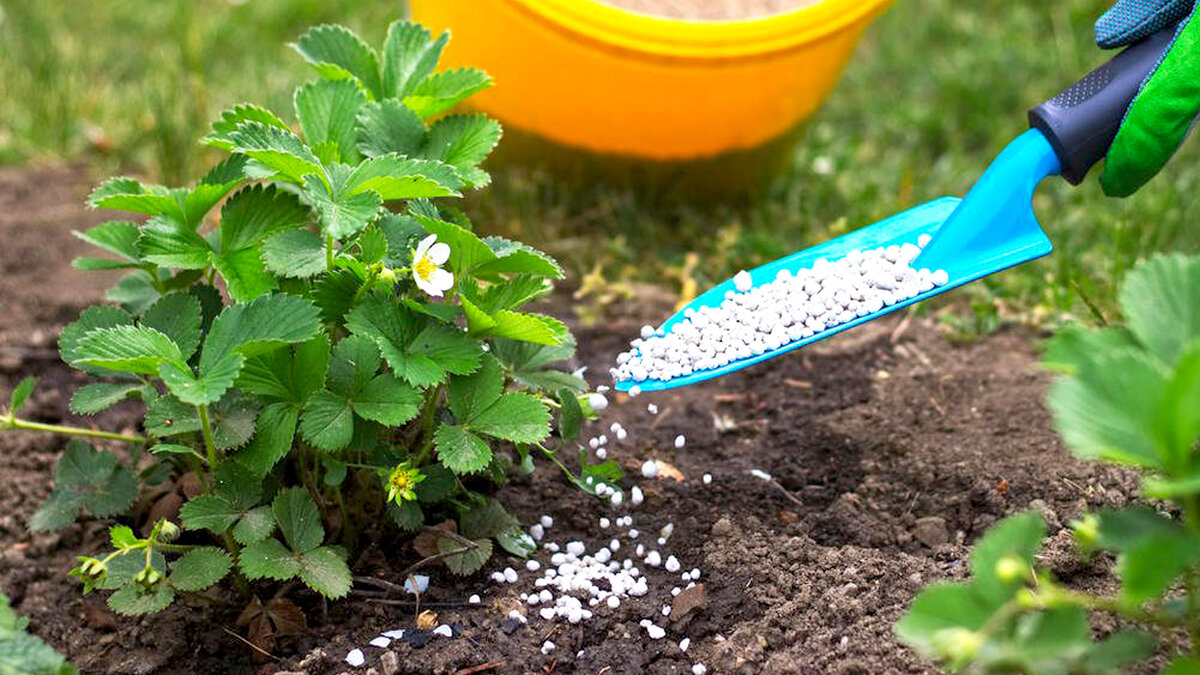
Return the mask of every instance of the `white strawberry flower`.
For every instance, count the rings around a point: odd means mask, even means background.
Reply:
[[[454,285],[454,278],[452,273],[440,267],[448,260],[451,251],[450,246],[443,242],[437,242],[437,235],[431,234],[421,241],[414,252],[412,269],[414,281],[421,290],[432,296],[441,296]]]

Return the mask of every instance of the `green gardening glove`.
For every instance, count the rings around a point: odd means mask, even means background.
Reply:
[[[1194,21],[1197,4],[1195,0],[1121,0],[1095,23],[1097,45],[1106,49],[1128,45],[1179,20],[1175,38],[1165,53],[1159,66],[1145,81],[1128,110],[1107,156],[1100,184],[1107,195],[1118,197],[1130,196],[1157,174],[1183,142],[1200,110],[1200,21]]]

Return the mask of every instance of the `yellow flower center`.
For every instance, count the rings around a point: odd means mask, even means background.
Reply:
[[[395,492],[402,493],[409,491],[414,487],[413,476],[409,471],[402,471],[394,472],[390,479],[390,486]]]
[[[423,256],[414,264],[414,271],[419,278],[425,281],[429,281],[433,273],[438,267],[432,262],[428,256]]]

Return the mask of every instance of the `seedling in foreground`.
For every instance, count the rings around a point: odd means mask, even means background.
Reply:
[[[418,24],[392,23],[382,50],[373,49],[344,27],[323,25],[306,32],[293,47],[321,76],[294,93],[297,128],[262,107],[244,103],[222,113],[205,142],[231,154],[191,188],[168,188],[122,177],[105,181],[89,197],[90,206],[144,214],[143,222],[109,221],[78,235],[109,255],[76,260],[78,270],[127,269],[105,306],[90,307],[61,334],[60,349],[66,363],[107,380],[83,386],[70,400],[73,412],[93,415],[131,397],[145,403],[145,438],[33,423],[15,416],[34,384],[19,385],[0,425],[132,442],[129,458],[72,440],[55,471],[55,491],[28,523],[34,531],[63,527],[81,514],[124,518],[110,530],[112,550],[84,558],[73,572],[85,590],[108,590],[111,609],[123,614],[149,614],[233,576],[248,596],[269,584],[294,580],[328,598],[345,596],[352,582],[348,560],[357,551],[362,531],[392,525],[406,532],[449,521],[432,543],[451,572],[471,574],[484,564],[496,546],[521,557],[533,550],[533,540],[490,494],[513,470],[532,471],[534,454],[546,455],[583,487],[619,479],[617,465],[583,466],[582,477],[568,472],[550,442],[552,409],[559,410],[558,436],[573,440],[589,411],[584,381],[553,367],[573,355],[573,341],[562,322],[521,308],[548,293],[562,269],[549,256],[515,241],[475,235],[464,213],[437,201],[490,182],[480,165],[500,138],[500,125],[482,114],[442,114],[491,82],[485,73],[470,69],[434,72],[447,35],[434,38]],[[269,641],[270,622],[259,620],[256,637]],[[141,494],[144,509],[130,512]]]
[[[988,672],[1061,673],[1114,673],[1163,647],[1172,654],[1168,674],[1200,673],[1200,427],[1200,257],[1159,256],[1136,267],[1126,278],[1119,297],[1129,328],[1065,329],[1049,344],[1045,365],[1063,374],[1050,391],[1048,403],[1066,445],[1076,456],[1125,464],[1143,470],[1143,496],[1167,501],[1163,511],[1140,505],[1089,514],[1072,524],[1083,556],[1104,550],[1116,554],[1120,591],[1111,597],[1075,591],[1059,583],[1033,558],[1046,532],[1039,516],[1031,512],[1010,517],[991,529],[973,548],[970,583],[939,583],[923,591],[897,626],[899,636],[922,653],[938,659],[954,670],[973,669]],[[1136,625],[1095,641],[1088,617],[1095,612],[1111,613]],[[1181,633],[1189,638],[1184,646],[1175,639]]]

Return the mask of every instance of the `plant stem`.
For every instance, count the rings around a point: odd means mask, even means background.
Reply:
[[[206,449],[209,467],[209,471],[214,471],[218,464],[219,460],[213,438],[213,434],[208,412],[207,406],[200,404],[197,408],[202,430],[202,434]]]
[[[137,443],[145,443],[147,439],[139,435],[126,435],[103,431],[34,422],[18,418],[11,414],[7,416],[0,416],[0,429],[28,430],[76,436]]]

